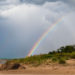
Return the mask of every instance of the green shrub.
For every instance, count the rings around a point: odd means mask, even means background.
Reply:
[[[72,52],[71,54],[71,58],[74,59],[75,59],[75,52]]]
[[[71,58],[74,59],[75,59],[75,55],[72,55]]]
[[[66,62],[67,61],[63,58],[60,58],[59,60],[59,64],[65,64]]]
[[[59,60],[55,57],[53,57],[52,60],[53,62],[57,62],[55,61]]]

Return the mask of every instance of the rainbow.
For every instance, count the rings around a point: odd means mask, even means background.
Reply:
[[[39,46],[40,44],[47,36],[58,24],[59,26],[59,22],[60,24],[62,20],[63,20],[64,16],[59,19],[48,28],[41,36],[38,40],[34,45],[28,54],[28,56],[31,56],[34,52]]]

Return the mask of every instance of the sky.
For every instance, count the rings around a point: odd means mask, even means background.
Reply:
[[[61,46],[70,45],[74,45],[75,43],[75,0],[0,0],[0,58],[22,58],[28,55],[28,54],[34,45],[37,41],[49,27],[62,17],[63,17],[63,21],[62,19],[61,22],[56,25],[54,29],[52,29],[52,30],[40,44],[36,50],[35,50],[33,54],[37,54],[48,53],[50,51],[55,50],[61,47]]]

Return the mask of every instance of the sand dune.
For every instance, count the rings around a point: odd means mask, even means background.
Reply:
[[[75,60],[71,59],[73,60],[67,60],[67,64],[63,65],[58,65],[60,64],[54,65],[41,65],[37,67],[26,67],[26,69],[22,69],[12,70],[6,70],[0,71],[0,74],[47,74],[45,75],[50,74],[75,74]]]

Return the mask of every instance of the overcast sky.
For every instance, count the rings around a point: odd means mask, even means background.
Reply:
[[[62,46],[68,45],[75,44],[75,0],[0,0],[0,58],[16,58],[23,57],[27,56],[27,55],[32,48],[36,42],[45,31],[54,23],[63,16],[64,16],[63,20],[49,33],[47,37],[43,40],[35,51],[34,54],[47,53],[50,51],[55,50]]]

